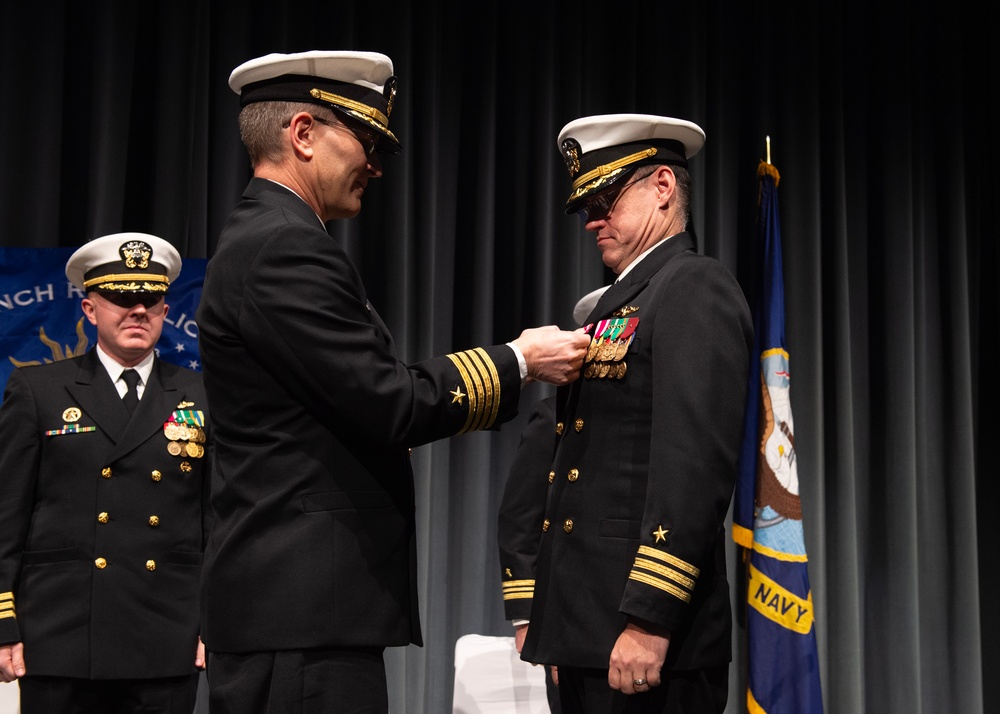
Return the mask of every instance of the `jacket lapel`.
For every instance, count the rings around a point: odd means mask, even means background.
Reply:
[[[93,420],[96,426],[114,442],[118,442],[126,428],[129,420],[129,415],[111,379],[101,363],[94,348],[87,352],[81,361],[75,382],[67,386],[67,390],[85,414]]]
[[[672,258],[682,252],[696,248],[692,237],[689,233],[683,232],[663,241],[623,278],[610,286],[602,296],[584,323],[589,324],[609,314],[629,301],[645,288],[651,278]]]
[[[155,358],[149,381],[144,390],[143,396],[123,432],[120,439],[108,457],[108,461],[112,461],[137,448],[157,432],[161,430],[183,395],[179,393],[176,384],[162,372],[162,362]]]

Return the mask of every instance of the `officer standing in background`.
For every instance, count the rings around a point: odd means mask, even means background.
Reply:
[[[144,233],[120,233],[96,239],[74,252],[65,266],[68,280],[87,294],[81,304],[85,316],[97,329],[97,346],[81,356],[44,365],[16,368],[9,377],[0,415],[0,680],[19,682],[22,714],[155,711],[170,714],[190,714],[194,710],[200,668],[204,668],[204,651],[199,639],[199,578],[207,531],[209,413],[200,374],[159,360],[154,352],[168,308],[164,298],[181,269],[181,257],[169,242]]]
[[[752,321],[743,293],[731,273],[718,261],[698,254],[687,228],[692,185],[686,163],[704,144],[704,131],[690,122],[664,117],[631,114],[586,117],[567,124],[557,141],[573,182],[566,213],[581,212],[606,265],[619,276],[585,320],[592,339],[581,379],[560,392],[557,419],[567,426],[556,438],[552,483],[546,503],[528,629],[521,657],[530,662],[558,665],[562,714],[722,712],[726,705],[731,651],[731,613],[726,572],[724,522],[735,483],[736,461],[741,441],[748,356],[752,347]]]

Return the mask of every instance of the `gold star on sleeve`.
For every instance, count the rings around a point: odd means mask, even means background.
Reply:
[[[460,385],[455,387],[457,388],[449,393],[453,395],[452,403],[457,403],[462,406],[462,399],[468,395],[462,393]]]

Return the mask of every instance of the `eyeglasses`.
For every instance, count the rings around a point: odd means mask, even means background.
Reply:
[[[618,190],[609,190],[596,194],[585,201],[578,214],[585,223],[609,215],[628,188],[645,180],[650,175],[648,174],[625,184]]]
[[[375,152],[379,137],[377,133],[354,127],[341,123],[335,123],[313,114],[314,119],[319,122],[334,129],[344,130],[352,133],[359,142],[365,152],[366,156],[372,156]]]

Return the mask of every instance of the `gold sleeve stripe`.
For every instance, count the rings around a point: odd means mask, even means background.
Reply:
[[[522,580],[515,580],[503,582],[502,585],[504,589],[515,587],[534,586],[536,580],[530,579],[524,579]]]
[[[533,589],[532,591],[518,592],[504,593],[503,598],[505,600],[533,599]]]
[[[477,396],[475,409],[471,411],[467,431],[476,431],[481,429],[480,423],[486,407],[485,401],[488,397],[481,373],[471,359],[469,350],[455,355],[462,363],[468,379],[471,380],[472,386],[467,385],[467,391],[471,394],[474,389]]]
[[[632,571],[629,576],[630,579],[658,588],[676,597],[686,603],[689,603],[691,599],[691,594],[680,589],[670,583],[661,580],[645,574]]]
[[[504,587],[504,592],[516,592],[533,591],[534,587],[533,583],[525,586],[510,588]]]
[[[700,574],[700,570],[694,566],[668,553],[646,546],[640,546],[638,550],[638,554],[661,560],[676,568],[684,571],[697,578]]]
[[[500,380],[494,364],[482,347],[476,349],[448,355],[457,368],[464,383],[469,399],[469,416],[460,433],[485,429],[492,427],[499,411],[500,397]]]
[[[478,395],[476,394],[471,382],[470,377],[462,361],[456,355],[448,354],[447,357],[452,361],[464,383],[469,405],[469,413],[466,421],[459,433],[459,434],[466,433],[470,428],[478,399]]]
[[[14,597],[11,591],[0,593],[0,619],[12,618],[15,617],[15,612]]]
[[[466,383],[466,390],[470,398],[470,415],[461,433],[478,430],[482,414],[485,409],[485,389],[479,372],[471,362],[468,356],[468,351],[449,356],[457,360],[461,365],[460,370]],[[471,398],[474,393],[475,399]]]
[[[695,586],[695,581],[679,573],[673,569],[650,560],[642,558],[637,558],[635,562],[635,567],[651,571],[657,574],[673,581],[690,590],[693,590]]]
[[[484,374],[484,379],[488,374],[489,380],[488,395],[489,403],[487,406],[489,410],[489,417],[483,428],[491,428],[495,422],[499,409],[500,395],[501,391],[500,380],[494,364],[484,349],[480,348],[476,348],[473,353],[478,356],[481,361],[481,369]]]

